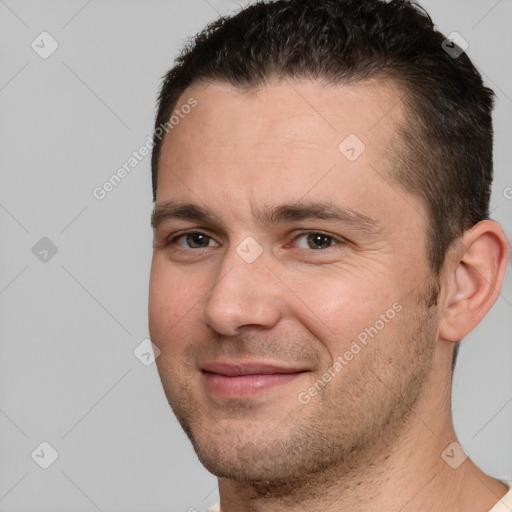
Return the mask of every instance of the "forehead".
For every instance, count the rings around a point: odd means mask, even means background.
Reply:
[[[214,202],[217,209],[227,208],[231,204],[241,207],[243,196],[247,211],[255,204],[275,204],[300,200],[307,195],[309,199],[337,199],[355,209],[364,210],[367,206],[388,209],[393,205],[386,201],[400,199],[388,173],[394,164],[389,144],[405,117],[400,90],[390,81],[376,79],[356,84],[327,86],[311,81],[276,81],[261,87],[245,90],[223,83],[199,83],[187,89],[179,99],[175,112],[193,100],[195,107],[183,109],[180,120],[164,138],[159,166],[157,203],[176,199],[195,203]],[[403,202],[404,191],[400,207],[411,209],[412,197]]]
[[[212,139],[217,143],[232,143],[237,135],[269,140],[274,137],[281,138],[286,135],[291,142],[309,141],[321,143],[324,147],[331,139],[335,141],[346,132],[356,133],[371,145],[389,137],[397,123],[403,121],[404,117],[401,101],[402,91],[389,79],[373,79],[353,84],[323,85],[316,81],[304,80],[275,80],[263,86],[242,89],[226,83],[198,83],[188,88],[180,97],[176,107],[177,111],[193,97],[198,105],[186,116],[187,122],[182,121],[166,138],[167,142],[177,134],[186,130],[186,125],[195,124],[194,130],[199,129],[203,137],[207,137],[206,143]]]
[[[391,81],[375,79],[353,85],[326,86],[312,81],[275,81],[264,86],[244,90],[225,83],[198,83],[187,89],[181,96],[176,106],[175,113],[185,112],[164,139],[162,150],[164,165],[180,168],[215,165],[244,167],[246,171],[260,164],[272,164],[278,162],[293,166],[310,165],[311,159],[319,159],[318,166],[338,160],[340,156],[354,156],[354,152],[342,154],[341,149],[350,150],[353,145],[357,156],[364,151],[363,162],[369,156],[388,157],[389,142],[404,119],[400,90]],[[358,167],[353,158],[350,164],[343,167]],[[187,104],[195,101],[196,106],[190,110]],[[347,149],[339,145],[346,140]]]

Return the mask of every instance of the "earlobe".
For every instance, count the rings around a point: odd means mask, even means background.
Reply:
[[[450,341],[459,341],[467,335],[482,319],[498,298],[501,289],[509,255],[509,245],[506,237],[501,227],[497,222],[490,220],[483,220],[464,233],[459,242],[455,258],[446,262],[446,273],[444,277],[447,293],[440,313],[439,336],[443,339]]]

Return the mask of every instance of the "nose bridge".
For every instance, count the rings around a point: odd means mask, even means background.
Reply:
[[[261,246],[252,237],[248,237],[236,246],[230,247],[225,256],[214,284],[205,299],[203,313],[203,321],[216,331],[224,335],[234,335],[239,327],[246,325],[257,325],[269,328],[277,323],[281,315],[280,305],[281,301],[277,295],[277,291],[272,274],[267,267],[268,260]]]

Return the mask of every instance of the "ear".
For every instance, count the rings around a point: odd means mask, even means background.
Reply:
[[[443,339],[450,341],[459,341],[472,331],[490,309],[499,296],[508,262],[509,254],[509,243],[501,227],[495,220],[483,220],[465,232],[461,238],[456,241],[455,248],[445,262],[445,267],[443,271],[443,279],[446,289],[440,311],[439,336]]]

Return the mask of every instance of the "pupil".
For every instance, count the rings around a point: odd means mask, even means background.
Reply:
[[[309,235],[309,240],[312,241],[313,245],[317,246],[316,248],[320,248],[318,247],[323,248],[329,247],[329,236],[321,234],[311,234],[313,235]]]
[[[189,245],[195,247],[200,246],[198,247],[203,247],[206,245],[203,245],[207,237],[202,234],[194,233],[188,235],[188,241]]]

